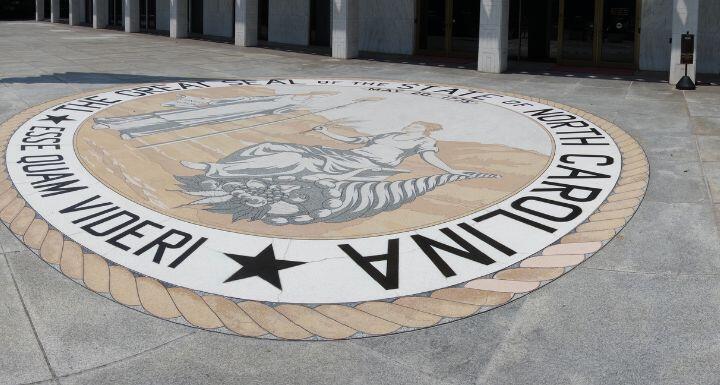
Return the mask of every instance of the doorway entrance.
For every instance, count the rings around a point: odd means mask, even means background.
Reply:
[[[628,67],[637,67],[637,45],[639,41],[639,10],[640,0],[560,0],[560,62],[566,64],[577,64]]]
[[[542,62],[554,62],[565,65],[600,66],[636,68],[639,37],[638,33],[640,0],[511,0],[508,37],[508,56],[510,60]]]
[[[189,11],[188,15],[189,19],[189,31],[191,35],[203,35],[203,0],[189,0]]]
[[[123,12],[123,0],[108,0],[108,28],[115,29],[123,29],[123,19],[124,21]]]
[[[44,12],[44,20],[49,20],[51,17],[51,0],[44,0],[43,6]]]
[[[235,12],[236,2],[233,0],[189,0],[188,5],[188,37],[195,39],[226,43],[233,43],[235,34]]]
[[[417,22],[416,53],[447,56],[476,57],[478,52],[479,30],[480,2],[476,0],[417,0]]]
[[[59,3],[59,15],[58,22],[63,23],[68,23],[69,21],[69,0],[60,0]]]
[[[91,0],[85,0],[84,3],[84,25],[91,26],[92,26],[93,22],[93,1]]]
[[[329,47],[331,38],[331,5],[330,0],[310,0],[310,18],[309,45],[314,46],[322,46]]]
[[[157,29],[157,5],[156,0],[139,0],[140,16],[139,25],[140,23],[140,31],[146,33],[155,33]]]
[[[508,46],[508,56],[510,60],[539,62],[555,62],[558,58],[558,40],[559,0],[510,0],[510,8]]]
[[[268,41],[269,10],[269,0],[258,0],[258,29],[257,33],[259,41]]]

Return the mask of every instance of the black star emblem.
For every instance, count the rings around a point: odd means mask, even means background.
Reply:
[[[257,276],[281,290],[282,288],[279,275],[279,271],[285,269],[304,264],[305,262],[292,261],[286,260],[276,260],[272,246],[271,244],[254,257],[225,253],[225,255],[232,259],[243,267],[224,281],[226,283],[234,281]]]
[[[52,121],[56,124],[58,124],[63,121],[74,121],[74,119],[69,119],[68,117],[69,115],[56,116],[52,115],[45,115],[48,117],[44,119],[41,119],[41,121]]]

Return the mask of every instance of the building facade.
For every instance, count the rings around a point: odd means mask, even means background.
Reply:
[[[304,0],[36,0],[37,19],[103,28],[117,28],[125,31],[165,34],[172,38],[200,37],[228,41],[240,46],[254,46],[260,41],[306,46],[327,46],[335,58],[353,58],[364,52],[411,55],[433,55],[477,59],[477,70],[487,72],[504,72],[510,60],[551,62],[565,65],[602,66],[669,72],[671,82],[676,82],[685,70],[680,61],[681,35],[688,32],[695,35],[695,58],[687,70],[694,79],[696,72],[718,74],[720,68],[720,1],[713,0]]]

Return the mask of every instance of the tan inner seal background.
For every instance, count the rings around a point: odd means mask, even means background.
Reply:
[[[456,169],[498,174],[502,178],[465,180],[442,186],[395,210],[346,222],[274,226],[258,221],[240,220],[233,223],[231,215],[211,212],[198,205],[188,205],[199,198],[180,192],[174,175],[195,175],[199,172],[183,167],[180,161],[214,162],[243,147],[264,142],[277,142],[324,146],[340,149],[352,149],[358,145],[340,143],[321,134],[309,131],[314,127],[328,122],[324,117],[312,114],[284,122],[155,147],[137,148],[143,146],[279,120],[272,116],[195,127],[128,140],[121,139],[117,131],[92,128],[93,122],[91,118],[82,124],[75,136],[75,150],[84,167],[102,183],[130,200],[172,217],[205,226],[247,234],[285,238],[324,239],[361,237],[402,232],[438,224],[479,211],[514,194],[539,177],[549,164],[552,157],[534,152],[497,144],[438,141],[439,157]],[[125,102],[96,114],[93,118],[134,115],[167,109],[161,104],[176,100],[178,94],[196,97],[219,98],[274,95],[273,90],[261,87],[229,87],[159,94]],[[407,179],[439,174],[443,172],[421,160],[419,156],[412,156],[397,167],[414,171],[396,176],[387,180]],[[335,125],[331,131],[353,138],[364,134],[351,128]],[[282,116],[301,115],[305,112],[293,112]]]
[[[519,263],[491,275],[432,292],[382,301],[314,306],[287,304],[268,304],[199,293],[180,287],[168,287],[156,279],[135,274],[124,267],[115,265],[98,255],[84,252],[80,245],[54,229],[28,205],[18,193],[5,170],[0,175],[0,219],[23,242],[49,265],[85,287],[122,304],[160,318],[213,331],[246,336],[275,339],[304,340],[357,338],[395,333],[445,323],[490,310],[530,293],[569,271],[591,256],[612,239],[634,215],[644,196],[649,178],[649,167],[644,151],[634,139],[614,124],[580,110],[546,100],[505,92],[507,96],[521,98],[562,109],[591,121],[610,135],[619,147],[622,157],[622,168],[619,181],[604,203],[581,225],[558,241]],[[55,100],[31,108],[11,118],[0,126],[0,154],[4,155],[9,138],[18,127],[33,116],[59,103],[124,87],[117,85],[111,89],[97,90]]]

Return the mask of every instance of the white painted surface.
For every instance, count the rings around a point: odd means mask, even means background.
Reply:
[[[509,9],[509,0],[481,0],[480,15],[480,29],[478,59],[478,71],[494,73],[502,73],[507,67],[508,45]]]
[[[273,42],[300,45],[309,45],[310,0],[269,0],[268,41]]]
[[[233,9],[233,0],[203,0],[203,34],[205,35],[232,38],[233,34],[233,24],[234,20]]]
[[[384,0],[362,0],[359,4],[359,49],[363,51],[405,54],[412,54],[414,50],[415,30],[415,8],[416,0],[396,0],[391,2]]]

